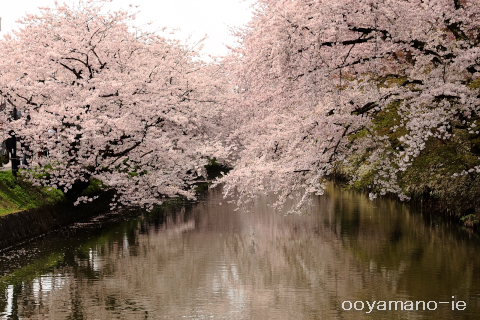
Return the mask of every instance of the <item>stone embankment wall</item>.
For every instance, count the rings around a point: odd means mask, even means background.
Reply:
[[[5,215],[0,217],[0,250],[19,244],[23,242],[79,221],[84,220],[109,211],[109,204],[113,194],[111,191],[103,194],[93,202],[75,206],[69,203],[64,203],[51,206],[42,207]]]

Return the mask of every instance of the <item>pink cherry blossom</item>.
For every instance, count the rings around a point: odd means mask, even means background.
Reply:
[[[197,50],[161,36],[130,27],[135,18],[135,12],[120,10],[113,12],[102,12],[102,6],[105,1],[85,1],[74,7],[56,3],[55,8],[42,8],[39,15],[28,15],[20,21],[21,28],[0,40],[0,94],[8,103],[8,108],[0,114],[3,127],[0,138],[5,139],[11,129],[28,146],[30,155],[34,156],[28,169],[23,171],[24,177],[35,184],[60,188],[69,194],[76,188],[80,190],[93,178],[100,180],[108,188],[113,188],[118,192],[114,204],[143,206],[149,208],[167,198],[182,195],[192,198],[194,194],[192,187],[194,180],[204,175],[204,166],[208,157],[223,149],[218,128],[223,109],[230,93],[220,64],[215,62],[208,64],[202,61]],[[22,113],[22,117],[14,122],[8,119],[13,107]],[[43,148],[48,148],[48,156],[35,157]],[[89,201],[88,197],[79,197],[76,202]],[[56,127],[55,136],[47,133]]]
[[[239,194],[239,205],[255,198],[260,193],[278,192],[277,205],[282,205],[294,192],[322,193],[327,177],[341,169],[355,181],[372,172],[376,172],[370,198],[389,193],[396,193],[402,200],[407,198],[398,183],[398,173],[406,170],[424,149],[428,139],[435,138],[444,140],[453,138],[451,128],[461,122],[474,127],[480,110],[480,96],[477,87],[470,85],[480,79],[480,3],[475,0],[325,0],[319,1],[257,0],[252,21],[245,27],[237,30],[238,44],[226,60],[228,73],[236,89],[236,100],[232,107],[238,118],[236,131],[233,137],[243,144],[232,171],[216,183],[223,183],[225,195]],[[373,121],[380,112],[385,111],[393,104],[397,104],[398,124],[392,131],[402,127],[401,148],[392,148],[388,137],[377,132]],[[295,209],[300,207],[309,197],[305,196]]]

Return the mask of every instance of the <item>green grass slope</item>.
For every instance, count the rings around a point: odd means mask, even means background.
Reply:
[[[64,193],[59,190],[43,187],[36,187],[27,182],[23,181],[19,178],[16,182],[11,171],[0,171],[0,216],[11,213],[38,207],[45,205],[49,205],[64,201]]]

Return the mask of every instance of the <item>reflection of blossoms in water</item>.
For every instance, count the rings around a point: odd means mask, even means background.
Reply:
[[[341,308],[342,301],[410,300],[441,301],[454,288],[458,297],[467,301],[469,308],[467,316],[473,316],[479,310],[475,302],[480,289],[478,282],[474,281],[480,260],[472,254],[478,245],[424,220],[425,216],[414,214],[394,201],[377,199],[372,203],[363,195],[328,185],[324,196],[315,198],[305,215],[286,215],[268,206],[270,196],[260,197],[249,211],[234,211],[237,205],[223,201],[220,189],[211,190],[198,204],[165,214],[146,214],[141,218],[121,222],[125,216],[116,213],[117,223],[108,222],[108,215],[77,225],[73,239],[84,234],[84,240],[71,244],[66,236],[60,233],[55,244],[66,242],[62,250],[48,255],[46,271],[28,273],[29,268],[42,263],[41,259],[21,271],[24,281],[9,283],[4,287],[9,304],[0,310],[5,315],[17,314],[21,317],[88,318],[110,319],[115,318],[144,319],[146,315],[159,315],[169,319],[182,317],[244,319],[314,319],[320,314],[332,320],[344,317]],[[455,316],[446,309],[430,315],[417,315],[429,319],[450,319]],[[366,313],[354,315],[360,319],[368,319]],[[99,221],[106,221],[105,226],[99,227]],[[438,278],[438,270],[442,270],[442,279]],[[8,265],[3,259],[0,265]]]

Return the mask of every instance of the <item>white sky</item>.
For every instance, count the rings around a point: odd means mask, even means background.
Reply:
[[[129,4],[138,5],[140,12],[137,16],[135,24],[146,30],[152,30],[164,27],[182,29],[175,33],[174,37],[182,40],[191,35],[191,41],[200,40],[206,33],[209,37],[204,43],[204,54],[221,55],[227,54],[227,50],[223,44],[233,45],[235,40],[229,33],[229,26],[240,26],[248,22],[251,16],[250,6],[255,0],[126,0],[115,0],[104,7],[110,9],[129,8]],[[0,36],[18,27],[16,21],[27,13],[39,13],[38,7],[54,7],[54,0],[0,0],[0,7],[1,27]],[[79,0],[60,0],[59,4],[65,2],[70,6]],[[150,21],[154,23],[150,26],[144,25]]]

